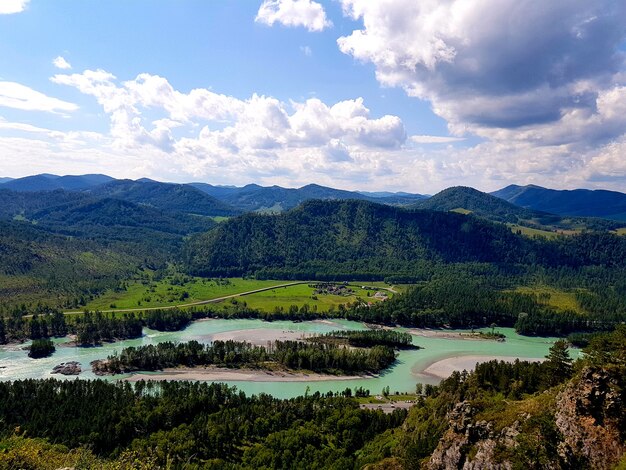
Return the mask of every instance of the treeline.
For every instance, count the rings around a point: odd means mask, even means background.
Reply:
[[[36,340],[57,337],[63,337],[69,334],[75,335],[77,344],[81,346],[90,346],[97,345],[103,342],[109,342],[117,340],[137,338],[142,336],[143,321],[140,317],[132,313],[123,315],[107,314],[100,312],[88,312],[72,315],[64,315],[60,310],[48,309],[42,314],[36,313],[29,317],[25,312],[15,308],[7,318],[0,317],[0,345],[12,341]]]
[[[316,337],[308,338],[309,341],[318,342],[325,342],[332,341],[336,339],[342,339],[347,341],[350,346],[361,347],[385,346],[402,349],[413,347],[412,340],[412,336],[408,333],[392,330],[380,328],[376,329],[353,331],[349,331],[339,330],[330,332]]]
[[[228,341],[215,341],[210,344],[204,345],[196,341],[181,343],[164,342],[159,344],[125,348],[118,354],[110,356],[104,361],[94,362],[93,371],[99,374],[109,373],[115,374],[139,371],[152,371],[181,366],[190,367],[211,365],[221,367],[245,367],[270,369],[277,364],[288,369],[301,370],[338,374],[361,373],[377,373],[390,366],[396,359],[394,351],[388,347],[376,346],[370,349],[353,350],[330,344],[312,344],[295,341],[275,341],[267,347],[255,346],[248,342]]]

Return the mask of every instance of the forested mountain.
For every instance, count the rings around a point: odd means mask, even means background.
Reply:
[[[231,216],[237,214],[237,210],[199,190],[188,185],[144,181],[140,182],[129,180],[118,180],[98,186],[90,190],[89,194],[96,197],[106,197],[120,199],[157,208],[166,211],[208,216]]]
[[[153,246],[157,251],[170,250],[181,241],[182,236],[210,229],[215,223],[210,218],[178,213],[171,213],[121,200],[108,198],[89,200],[46,208],[32,215],[32,219],[45,228],[56,232],[83,238],[98,239],[105,241],[122,240]]]
[[[376,278],[417,272],[421,261],[437,263],[478,262],[577,266],[581,265],[622,263],[619,256],[626,255],[626,239],[608,234],[571,237],[551,242],[531,239],[513,234],[505,225],[492,223],[481,218],[456,213],[421,210],[409,210],[361,201],[309,201],[295,209],[279,215],[246,214],[228,221],[205,234],[193,237],[186,246],[186,260],[191,272],[202,275],[254,275],[309,279],[325,275],[355,279]]]
[[[239,188],[231,187],[214,186],[202,183],[192,183],[191,185],[224,202],[244,212],[262,211],[277,212],[291,209],[306,201],[314,199],[323,200],[366,200],[395,205],[407,205],[425,197],[418,194],[399,193],[369,194],[358,192],[340,190],[312,184],[299,188],[285,188],[278,186],[265,187],[253,184]]]
[[[566,218],[554,214],[520,206],[506,201],[501,198],[485,193],[469,187],[451,187],[440,192],[430,198],[417,202],[414,207],[422,209],[445,211],[470,212],[475,215],[499,222],[553,230],[574,230],[578,229],[609,230],[622,226],[623,224],[600,219],[586,218]]]
[[[626,194],[614,191],[578,189],[574,190],[554,190],[532,185],[523,186],[511,185],[490,194],[519,206],[535,210],[544,211],[564,216],[597,217],[626,221]]]
[[[77,203],[88,200],[88,195],[78,192],[71,192],[59,189],[51,191],[39,191],[19,192],[6,189],[0,185],[0,218],[21,218],[30,219],[33,214],[46,208],[72,203]]]
[[[140,267],[159,267],[179,259],[183,238],[192,233],[205,231],[216,225],[210,218],[182,213],[168,212],[118,199],[93,197],[83,192],[70,192],[62,190],[34,192],[19,192],[0,189],[0,221],[4,220],[0,234],[0,244],[3,254],[0,260],[0,272],[15,277],[3,279],[3,286],[0,290],[0,301],[34,300],[48,297],[60,299],[64,305],[71,296],[79,297],[117,286],[119,280],[129,276]]]
[[[117,286],[119,280],[129,276],[143,263],[152,258],[153,253],[141,251],[140,247],[118,245],[114,250],[108,244],[57,235],[29,223],[0,220],[0,302],[8,300],[12,302],[33,302],[54,297],[59,304],[71,304],[75,299],[109,288]]]
[[[91,175],[72,175],[60,176],[48,174],[40,174],[11,180],[3,184],[1,188],[17,191],[51,191],[57,189],[62,189],[74,191],[84,190],[113,181],[113,178],[108,176],[95,174]]]

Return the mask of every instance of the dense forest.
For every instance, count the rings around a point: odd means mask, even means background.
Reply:
[[[249,397],[225,385],[187,382],[140,382],[136,384],[87,381],[31,380],[0,383],[0,426],[3,436],[0,468],[58,468],[58,462],[73,466],[82,460],[84,468],[220,468],[237,469],[268,468],[324,468],[351,469],[373,464],[373,468],[446,468],[441,459],[447,455],[457,467],[475,461],[487,466],[506,461],[514,468],[610,468],[620,460],[626,433],[625,407],[614,405],[625,398],[626,327],[621,326],[613,333],[594,336],[586,350],[586,358],[572,365],[565,342],[556,342],[544,363],[493,361],[479,365],[473,373],[457,372],[437,386],[416,387],[417,399],[410,410],[397,410],[390,414],[361,408],[348,389],[339,396],[315,394],[282,401],[263,394]],[[575,429],[583,429],[592,437],[582,449]],[[462,450],[446,455],[447,449],[456,447]],[[617,451],[605,452],[606,446]]]
[[[247,214],[223,223],[207,233],[193,237],[185,248],[185,258],[191,273],[206,276],[230,276],[253,275],[263,278],[290,279],[339,279],[380,280],[402,276],[417,278],[425,268],[434,264],[475,262],[530,266],[581,268],[585,266],[623,267],[626,256],[626,238],[604,232],[588,233],[551,240],[514,235],[507,226],[490,222],[477,217],[449,212],[404,209],[357,201],[310,201],[293,210],[279,215]]]

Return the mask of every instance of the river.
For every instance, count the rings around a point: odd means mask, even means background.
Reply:
[[[437,384],[441,379],[424,371],[430,366],[445,359],[461,356],[495,356],[505,358],[542,359],[556,339],[519,336],[511,328],[497,328],[499,332],[506,335],[506,342],[441,337],[434,335],[413,335],[413,342],[423,349],[400,351],[397,363],[390,369],[378,377],[346,380],[325,380],[306,382],[288,382],[240,381],[226,382],[249,394],[264,392],[280,398],[287,398],[304,394],[307,390],[311,393],[316,392],[340,391],[348,388],[364,387],[374,394],[380,393],[384,387],[389,386],[392,392],[413,392],[416,383]],[[236,337],[238,333],[257,336],[257,340],[277,335],[326,333],[338,329],[356,330],[366,328],[362,323],[341,320],[304,322],[281,321],[269,322],[258,320],[217,320],[196,321],[182,331],[174,332],[160,332],[144,328],[143,338],[116,342],[97,347],[85,348],[70,346],[67,338],[56,339],[56,352],[50,357],[36,360],[29,358],[24,348],[29,343],[0,347],[0,380],[11,380],[31,378],[65,377],[51,374],[52,368],[62,362],[77,361],[81,363],[83,371],[79,377],[85,379],[95,378],[90,366],[91,361],[105,358],[109,355],[126,347],[167,341],[180,342],[195,340],[208,344],[216,334],[222,337],[229,332]],[[111,380],[123,379],[128,376],[106,377]],[[578,351],[573,352],[575,358]]]

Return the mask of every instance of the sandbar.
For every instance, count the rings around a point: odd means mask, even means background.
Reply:
[[[521,361],[539,362],[545,359],[501,356],[477,355],[461,355],[448,358],[435,362],[427,367],[421,373],[443,379],[447,378],[455,371],[461,371],[465,370],[469,372],[475,368],[478,363],[486,362],[494,360],[509,362],[514,362],[517,358]]]
[[[165,369],[161,372],[156,373],[147,373],[137,372],[123,380],[134,382],[141,380],[179,380],[220,382],[225,381],[268,382],[309,382],[335,380],[339,381],[344,380],[350,380],[377,377],[373,375],[347,376],[297,372],[241,369],[229,369],[213,367],[196,367],[192,368],[177,368]]]
[[[294,340],[301,340],[308,337],[317,335],[313,333],[307,333],[300,331],[279,329],[263,328],[256,329],[249,329],[229,331],[214,334],[210,336],[212,341],[243,341],[251,343],[255,345],[266,346],[268,342]]]

